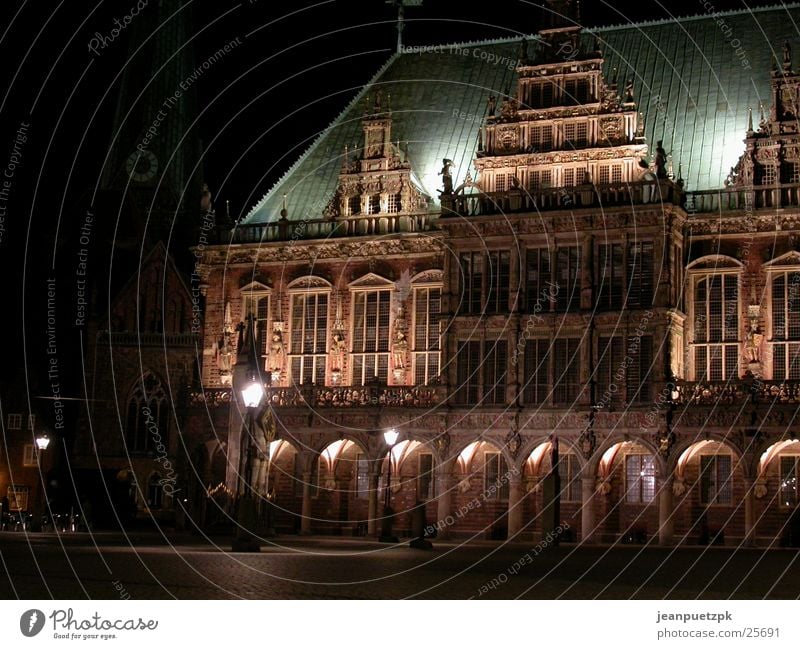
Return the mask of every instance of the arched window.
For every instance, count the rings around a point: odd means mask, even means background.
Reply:
[[[137,454],[166,454],[168,450],[168,405],[167,394],[161,383],[153,374],[148,372],[136,386],[129,397],[125,433],[128,453]]]
[[[715,273],[700,277],[695,285],[694,298],[694,365],[696,380],[709,380],[714,381],[738,378],[739,331],[738,298],[738,275],[731,273]]]
[[[778,272],[772,276],[772,337],[774,342],[773,347],[773,378],[777,380],[797,380],[800,376],[800,272]]]

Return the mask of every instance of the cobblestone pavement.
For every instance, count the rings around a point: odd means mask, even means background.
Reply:
[[[218,547],[191,536],[176,536],[169,541],[144,534],[129,541],[115,534],[55,536],[0,532],[0,594],[2,598],[114,599],[119,597],[196,599],[233,598],[395,599],[402,598],[612,598],[616,599],[707,598],[797,598],[800,594],[800,551],[787,549],[679,548],[628,546],[583,548],[567,545],[535,553],[530,545],[481,542],[465,545],[438,541],[432,550],[414,550],[405,544],[394,547],[361,540],[285,537],[271,540],[259,553],[229,553],[230,539],[217,539]]]

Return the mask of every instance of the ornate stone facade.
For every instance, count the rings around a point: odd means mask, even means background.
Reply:
[[[445,157],[441,212],[423,213],[427,199],[413,181],[414,170],[400,145],[391,144],[392,115],[378,101],[363,118],[363,145],[345,153],[337,188],[322,220],[348,223],[341,235],[292,235],[290,208],[279,223],[246,226],[236,244],[206,248],[201,255],[207,290],[206,354],[202,385],[190,398],[189,427],[202,431],[210,410],[238,438],[236,404],[222,376],[235,358],[220,355],[218,341],[249,312],[279,346],[281,362],[267,335],[258,337],[267,392],[263,407],[274,413],[276,430],[264,492],[280,505],[275,516],[280,530],[377,534],[378,503],[388,490],[401,529],[410,529],[412,508],[420,501],[440,534],[483,534],[497,538],[546,532],[549,509],[545,497],[556,460],[561,480],[561,515],[573,540],[691,542],[781,540],[797,507],[800,446],[796,429],[800,352],[798,224],[800,178],[777,171],[773,182],[753,182],[765,161],[793,160],[792,99],[800,86],[788,60],[773,75],[774,105],[757,132],[750,128],[732,185],[714,192],[688,193],[660,142],[649,162],[632,82],[603,79],[601,45],[580,51],[577,27],[542,31],[538,52],[521,58],[516,91],[499,102],[491,97],[477,133],[482,146],[474,165],[479,174],[452,188],[451,161]],[[400,212],[418,210],[415,220],[399,221],[388,208],[391,195]],[[382,440],[385,429],[398,430],[401,439],[390,451]],[[238,476],[213,477],[235,493]],[[567,58],[553,45],[572,41]],[[381,482],[391,462],[392,483]]]

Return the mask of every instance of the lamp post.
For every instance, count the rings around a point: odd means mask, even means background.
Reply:
[[[384,440],[388,447],[388,455],[387,460],[388,464],[387,471],[387,478],[384,499],[383,520],[382,518],[381,534],[378,541],[382,542],[397,543],[398,539],[392,532],[394,513],[390,503],[391,497],[391,479],[392,457],[392,450],[397,441],[399,434],[395,429],[390,429],[384,432]]]
[[[242,402],[248,412],[242,430],[240,450],[244,455],[244,467],[240,474],[239,487],[237,495],[237,527],[236,534],[233,544],[233,551],[248,552],[259,552],[260,544],[251,531],[256,527],[256,505],[253,498],[252,471],[253,446],[251,436],[255,426],[256,412],[264,396],[264,388],[261,382],[252,377],[241,390]]]
[[[46,469],[44,466],[44,454],[50,444],[50,439],[46,432],[37,434],[34,441],[37,449],[37,465],[39,469],[40,477],[40,485],[37,496],[33,519],[31,525],[32,532],[41,532],[43,511],[46,501],[46,490],[47,484]]]
[[[253,534],[257,521],[257,508],[253,497],[252,474],[253,441],[252,437],[256,424],[256,411],[260,407],[265,392],[263,383],[259,378],[254,320],[251,314],[240,342],[240,359],[237,363],[236,373],[239,378],[238,384],[242,405],[247,411],[242,423],[239,447],[240,454],[239,475],[236,497],[237,526],[232,548],[233,552],[260,552],[260,543]],[[243,455],[244,465],[240,462]]]

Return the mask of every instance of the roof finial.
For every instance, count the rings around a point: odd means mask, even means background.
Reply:
[[[754,132],[753,128],[752,113],[752,108],[748,107],[748,123],[747,130],[748,134],[752,134]]]
[[[287,202],[287,195],[288,194],[284,193],[282,199],[282,208],[280,212],[281,220],[287,220],[288,215]]]
[[[787,39],[783,46],[783,69],[790,72],[792,64],[791,47]]]

